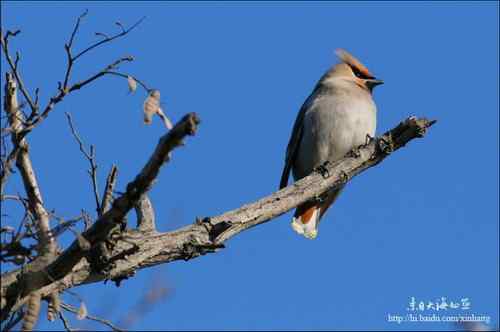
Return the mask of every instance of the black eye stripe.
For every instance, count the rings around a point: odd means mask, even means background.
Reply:
[[[359,78],[364,79],[371,79],[374,77],[369,76],[364,74],[355,67],[351,66],[350,67],[354,75]]]

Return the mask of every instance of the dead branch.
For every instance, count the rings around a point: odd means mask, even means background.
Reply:
[[[124,29],[120,22],[119,26],[120,25],[122,29],[122,31],[121,32],[112,36],[113,37],[106,38],[88,47],[80,52],[75,56],[74,55],[73,61],[75,61],[82,56],[92,50],[99,46],[112,41],[118,38],[122,37],[126,35],[141,24],[145,19],[145,17],[142,17],[141,19],[134,24],[129,28],[128,29]]]
[[[81,152],[89,162],[90,166],[88,173],[91,179],[94,196],[96,207],[97,216],[101,216],[101,204],[99,195],[99,191],[97,179],[97,165],[95,155],[95,150],[93,145],[90,146],[90,151],[87,151],[82,140],[78,134],[73,123],[72,118],[70,113],[65,112],[72,134],[79,146]]]
[[[86,319],[92,320],[98,322],[107,326],[113,330],[113,331],[120,332],[124,331],[125,330],[119,328],[113,324],[109,321],[101,318],[90,315],[86,315]],[[62,308],[67,311],[76,314],[78,314],[78,309],[70,305],[65,303],[61,303],[61,308]]]
[[[73,245],[56,261],[46,270],[55,277],[55,282],[48,281],[40,286],[40,293],[47,294],[56,289],[61,291],[78,285],[106,280],[114,280],[118,282],[131,276],[140,269],[179,260],[188,260],[223,248],[226,240],[252,227],[267,222],[309,200],[320,196],[328,190],[343,185],[353,177],[385,159],[388,155],[404,146],[410,141],[424,135],[426,131],[435,121],[411,117],[378,138],[374,139],[354,153],[334,163],[325,164],[321,172],[317,171],[287,187],[255,202],[217,216],[198,220],[193,224],[168,233],[145,232],[135,229],[124,232],[117,238],[113,248],[109,253],[108,261],[112,263],[106,273],[97,273],[86,260],[82,260],[77,248]],[[19,296],[18,300],[2,308],[2,317],[16,311],[26,300],[26,296],[15,287],[20,270],[16,270],[2,278],[4,287],[1,295],[7,299]],[[160,159],[168,156],[168,150],[162,145],[172,133],[179,133],[179,123],[171,131],[162,138],[155,153],[141,173],[128,187],[128,191],[134,191],[132,183],[152,176],[145,176],[154,165],[158,165]],[[101,226],[103,220],[117,220],[107,216],[115,209],[119,209],[122,203],[117,203],[130,195],[125,194],[113,203],[113,208],[102,217],[85,235],[92,243],[103,237],[96,233],[107,230]],[[72,267],[66,270],[63,265],[67,263]],[[147,187],[151,182],[147,181],[142,188]],[[118,214],[122,216],[124,210],[120,209]],[[156,173],[160,168],[154,167]]]
[[[143,194],[147,192],[159,173],[160,167],[170,160],[171,152],[176,148],[183,145],[183,141],[186,136],[195,134],[199,120],[195,113],[189,113],[170,131],[161,138],[155,150],[147,163],[135,179],[128,184],[125,192],[113,202],[112,207],[87,230],[80,235],[91,244],[89,245],[93,248],[109,238],[110,233],[118,227],[124,227],[123,221],[126,215],[137,203]],[[55,261],[42,271],[35,271],[23,274],[18,280],[19,269],[2,275],[2,282],[1,295],[7,301],[2,308],[2,320],[10,314],[12,306],[17,308],[17,304],[24,304],[26,295],[31,291],[52,283],[67,276],[88,252],[79,245],[79,241],[75,240],[72,245],[61,254]],[[16,284],[21,284],[24,286],[16,289]],[[21,302],[17,301],[18,295],[22,298]]]
[[[35,225],[37,229],[38,241],[38,258],[37,262],[43,262],[45,266],[54,259],[57,248],[57,244],[55,239],[51,233],[49,221],[49,215],[45,208],[34,169],[28,152],[29,148],[25,138],[19,138],[19,134],[23,129],[23,114],[20,112],[17,100],[17,86],[11,73],[6,73],[6,80],[4,109],[8,116],[9,122],[12,129],[11,138],[14,149],[19,151],[17,155],[16,165],[20,172],[23,183],[28,199],[27,201],[28,209],[35,218]],[[36,291],[28,294],[28,302],[27,309],[23,325],[23,330],[31,330],[37,322],[39,313],[40,303],[40,294]],[[26,280],[26,283],[37,284],[36,277]]]
[[[18,69],[18,62],[20,58],[19,53],[16,53],[16,59],[17,60],[13,61],[8,47],[9,37],[14,37],[21,32],[17,30],[13,32],[8,30],[4,37],[2,30],[0,33],[0,43],[6,59],[15,77],[15,78],[19,85],[19,88],[23,96],[31,108],[32,112],[36,112],[38,108],[38,105],[34,103],[24,84],[21,76]]]
[[[17,85],[10,73],[6,73],[6,80],[5,98],[4,107],[5,111],[9,116],[9,122],[12,129],[11,137],[14,148],[18,148],[19,152],[16,161],[16,165],[20,172],[28,199],[28,205],[29,209],[37,221],[37,226],[41,249],[42,254],[55,252],[56,245],[54,240],[50,233],[49,216],[43,205],[43,201],[34,170],[28,152],[29,149],[27,141],[23,138],[19,140],[18,134],[23,130],[22,119],[22,113],[19,112],[16,93]]]
[[[107,178],[105,188],[101,205],[101,211],[99,215],[100,216],[104,213],[108,211],[112,201],[113,196],[112,195],[116,184],[118,169],[116,165],[113,165]]]
[[[68,320],[67,320],[61,310],[59,313],[59,316],[61,320],[63,323],[65,329],[69,332],[75,331],[76,330],[72,329],[70,325]]]
[[[155,221],[155,216],[152,204],[147,194],[143,194],[137,203],[136,202],[135,208],[137,216],[137,229],[143,232],[150,232],[156,230]]]

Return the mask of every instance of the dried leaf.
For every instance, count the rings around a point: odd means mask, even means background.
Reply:
[[[87,308],[84,302],[81,302],[78,311],[76,318],[79,320],[82,320],[86,318],[88,314]]]
[[[167,129],[170,130],[173,128],[173,125],[169,118],[165,115],[160,107],[159,107],[157,111],[157,113],[163,121]]]
[[[147,124],[151,124],[153,115],[157,113],[160,106],[160,91],[158,90],[152,90],[148,97],[146,99],[143,106],[144,116],[144,123]]]
[[[128,77],[128,83],[129,93],[132,93],[136,91],[137,87],[137,83],[135,79],[133,77],[129,76]]]

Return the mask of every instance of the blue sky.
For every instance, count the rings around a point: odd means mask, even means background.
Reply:
[[[40,86],[42,102],[56,92],[57,81],[63,79],[66,57],[63,47],[78,15],[89,8],[74,46],[79,50],[95,40],[94,31],[113,33],[117,19],[127,27],[145,15],[146,21],[127,37],[85,56],[75,69],[74,80],[84,78],[124,55],[135,55],[136,61],[121,67],[121,71],[130,73],[161,90],[165,110],[175,123],[187,112],[197,112],[203,121],[198,134],[173,154],[172,163],[164,167],[151,193],[160,231],[171,230],[193,222],[196,216],[216,215],[277,190],[286,146],[295,116],[319,77],[335,62],[334,49],[340,47],[349,50],[386,83],[373,94],[379,109],[377,133],[383,133],[411,114],[439,120],[425,139],[417,140],[353,180],[322,221],[318,238],[312,242],[296,235],[290,228],[290,213],[229,240],[226,250],[188,262],[177,262],[141,271],[118,288],[111,283],[86,286],[74,289],[85,301],[91,314],[102,314],[116,323],[132,307],[155,278],[160,278],[172,293],[131,328],[145,330],[333,330],[450,330],[456,327],[449,323],[388,323],[388,314],[406,315],[411,296],[427,302],[442,297],[456,301],[469,298],[471,310],[448,310],[445,314],[490,315],[492,326],[498,326],[499,278],[499,177],[499,77],[498,4],[494,2],[244,2],[240,3],[204,2],[98,2],[52,3],[2,2],[2,27],[23,30],[10,46],[21,51],[21,70],[30,92]],[[158,119],[149,127],[142,124],[143,91],[129,97],[125,80],[110,76],[68,97],[29,138],[33,160],[47,207],[66,217],[78,215],[81,209],[95,211],[90,183],[86,173],[87,165],[71,136],[63,112],[70,112],[85,143],[96,145],[101,187],[112,162],[119,165],[118,190],[123,189],[145,162],[165,129]],[[9,214],[1,223],[16,224],[17,206],[4,205]],[[23,192],[22,186],[14,177],[7,188],[7,193]],[[61,330],[61,322],[49,323],[43,318],[38,328]],[[73,320],[73,327],[100,328]],[[2,92],[6,66],[2,55]],[[78,303],[72,295],[65,295],[70,303]],[[60,241],[68,244],[70,233]]]

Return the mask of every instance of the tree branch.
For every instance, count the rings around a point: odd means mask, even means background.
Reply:
[[[22,137],[23,137],[31,131],[35,127],[41,123],[50,113],[54,109],[55,105],[62,101],[66,95],[76,90],[78,90],[99,78],[107,74],[108,71],[113,69],[123,62],[128,62],[133,61],[133,57],[128,56],[119,59],[108,65],[104,69],[90,77],[82,81],[78,82],[74,84],[70,87],[65,89],[61,88],[59,92],[56,96],[50,98],[49,102],[41,114],[33,118],[30,116],[24,129],[23,128]]]
[[[137,203],[136,202],[135,208],[137,216],[137,229],[143,232],[151,232],[156,230],[155,222],[155,216],[153,207],[151,202],[147,194],[143,194]]]
[[[74,63],[74,59],[71,53],[74,39],[79,28],[82,19],[88,14],[88,10],[85,10],[85,12],[79,16],[76,23],[72,33],[69,41],[65,46],[68,62],[65,75],[63,86],[63,90],[67,88],[72,68]]]
[[[0,43],[2,47],[5,57],[15,77],[15,78],[19,85],[19,88],[25,99],[31,108],[32,112],[36,112],[39,106],[33,102],[31,97],[28,92],[24,84],[18,69],[18,62],[20,58],[19,53],[16,53],[16,60],[14,61],[12,60],[8,46],[9,38],[10,36],[15,37],[21,30],[16,30],[15,32],[7,31],[4,37],[2,30],[0,33]]]
[[[112,324],[110,321],[97,317],[90,315],[86,315],[86,319],[92,320],[98,322],[107,326],[113,330],[113,331],[120,332],[125,331],[121,329]],[[78,309],[70,305],[65,303],[61,303],[61,307],[67,311],[71,312],[75,314],[78,314]]]
[[[112,200],[113,196],[112,195],[116,184],[118,169],[116,165],[113,165],[107,178],[105,188],[101,205],[101,211],[99,216],[100,216],[109,210]]]
[[[14,149],[20,150],[17,155],[16,164],[20,172],[28,199],[28,207],[36,220],[41,250],[41,254],[51,253],[55,252],[56,245],[54,240],[50,233],[49,216],[43,205],[43,201],[36,177],[28,152],[29,148],[25,138],[19,139],[19,135],[23,128],[22,120],[23,118],[22,114],[19,110],[16,93],[17,85],[11,73],[6,73],[5,99],[4,104],[4,109],[7,114],[12,131],[11,136]]]
[[[101,217],[102,212],[100,204],[101,204],[99,194],[99,190],[97,180],[97,169],[98,167],[95,158],[95,148],[91,144],[89,153],[85,148],[84,144],[77,132],[74,126],[72,119],[71,114],[67,112],[65,112],[72,134],[79,146],[80,151],[85,157],[88,161],[90,165],[90,168],[88,172],[92,182],[92,185],[96,207],[97,215]]]
[[[73,61],[75,61],[82,56],[93,49],[101,45],[112,41],[116,39],[124,36],[141,24],[144,21],[145,17],[143,17],[133,25],[129,28],[125,30],[121,24],[121,23],[117,22],[117,26],[118,25],[122,28],[122,32],[118,33],[111,37],[107,38],[104,39],[88,47],[80,52],[75,56],[74,55]]]
[[[372,139],[369,143],[335,163],[327,163],[321,169],[285,188],[255,202],[214,217],[199,219],[193,224],[171,232],[161,233],[135,229],[124,232],[117,238],[108,258],[109,268],[106,273],[96,272],[88,261],[79,259],[73,245],[68,249],[65,257],[53,263],[48,271],[57,278],[53,281],[40,285],[42,294],[48,294],[56,289],[60,291],[79,285],[107,280],[121,281],[133,275],[137,270],[178,260],[188,260],[224,248],[224,242],[236,235],[252,227],[267,222],[309,200],[319,197],[329,190],[343,185],[353,177],[385,159],[389,154],[399,149],[415,138],[422,137],[428,128],[436,122],[425,119],[418,119],[413,117],[401,122],[398,126],[376,139]],[[2,297],[17,298],[14,304],[2,308],[2,317],[13,312],[26,301],[26,296],[15,287],[20,269],[2,277],[3,290]],[[168,157],[168,149],[162,148],[162,144],[173,133],[179,133],[179,123],[161,141],[154,154],[141,173],[147,172],[163,158]],[[102,220],[112,220],[107,218],[108,213],[122,205],[115,201],[112,209],[96,222],[99,226],[94,225],[85,236],[93,243],[98,236],[93,233],[101,228]],[[152,179],[152,176],[139,175],[133,183],[139,179]],[[72,265],[70,269],[61,270],[68,261]],[[130,195],[125,193],[119,200]],[[127,192],[133,189],[130,183]],[[67,255],[77,255],[73,259]],[[147,184],[140,187],[146,188]]]
[[[135,179],[128,184],[125,192],[113,202],[112,207],[87,230],[81,235],[89,244],[93,248],[109,238],[110,233],[115,230],[117,226],[124,226],[123,221],[126,215],[149,189],[156,178],[162,165],[170,160],[171,151],[178,147],[183,145],[183,139],[189,135],[194,135],[200,121],[195,113],[189,113],[171,130],[161,138],[155,150],[147,163]],[[13,271],[2,275],[2,296],[8,300],[2,308],[0,318],[4,319],[10,312],[11,307],[20,302],[16,301],[18,296],[24,297],[31,291],[42,287],[68,275],[73,269],[89,251],[79,245],[80,241],[75,240],[55,261],[42,271],[36,271],[22,275],[19,281],[17,278],[18,272]],[[16,288],[19,282],[24,287]],[[28,284],[25,279],[31,280]]]
[[[54,259],[57,248],[57,243],[51,233],[49,221],[49,215],[45,208],[34,169],[28,152],[29,148],[28,144],[25,138],[20,138],[19,135],[23,129],[23,122],[24,118],[17,101],[17,89],[16,82],[10,73],[6,73],[5,98],[4,109],[8,116],[10,126],[12,130],[11,137],[14,150],[18,150],[16,162],[16,165],[20,172],[23,183],[28,199],[28,207],[35,220],[38,238],[38,253],[37,262],[39,270],[43,268]],[[23,326],[23,330],[31,330],[38,320],[40,305],[40,297],[37,291],[27,293],[29,298]],[[28,285],[32,286],[31,290],[36,289],[36,285],[40,282],[40,277],[33,276],[25,281]]]

